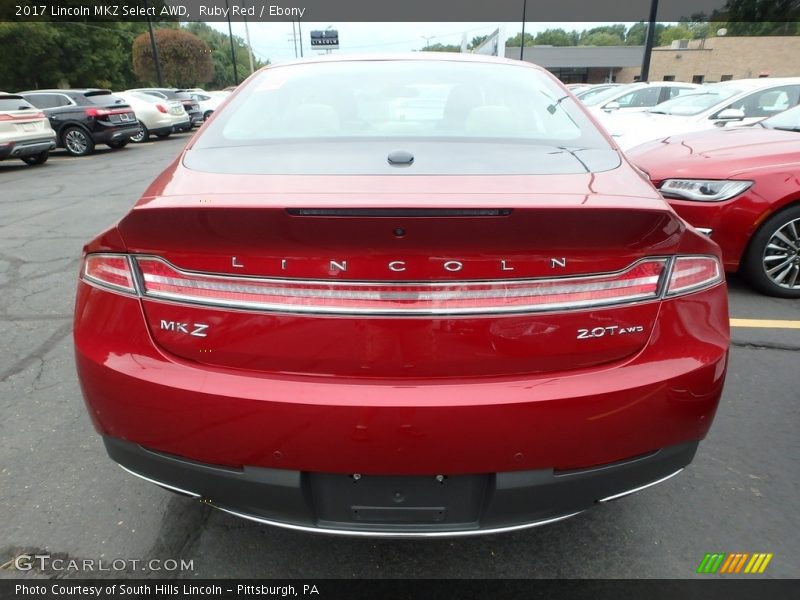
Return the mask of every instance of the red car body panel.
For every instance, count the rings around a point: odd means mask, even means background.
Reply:
[[[774,213],[800,200],[800,156],[797,133],[753,126],[749,127],[713,130],[673,137],[641,145],[627,152],[629,159],[647,172],[657,187],[666,179],[730,179],[755,181],[754,185],[740,195],[722,202],[698,202],[671,198],[667,201],[683,218],[695,227],[711,229],[715,241],[721,246],[725,270],[732,272],[737,271],[749,241],[761,223]]]
[[[344,377],[293,377],[202,366],[159,351],[143,324],[143,315],[139,300],[119,297],[81,282],[76,310],[77,363],[91,416],[100,433],[132,441],[152,449],[209,463],[233,466],[249,465],[325,472],[417,475],[443,473],[451,474],[548,468],[569,469],[617,461],[684,441],[704,438],[713,418],[723,384],[728,345],[727,300],[724,285],[697,294],[691,300],[665,301],[647,348],[628,361],[611,363],[600,369],[556,371],[541,376],[480,378],[467,376],[436,383],[406,378],[376,382]],[[688,331],[704,341],[687,346]]]

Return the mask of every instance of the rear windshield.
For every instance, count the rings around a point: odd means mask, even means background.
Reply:
[[[120,104],[126,104],[126,102],[123,98],[116,96],[109,92],[92,92],[90,93],[84,94],[87,99],[95,105],[106,106]]]
[[[591,89],[587,91],[579,93],[578,96],[583,103],[588,106],[595,106],[614,95],[620,93],[626,86],[612,86],[610,87],[603,87],[597,90]]]
[[[0,96],[0,111],[12,111],[32,109],[34,108],[31,104],[22,97],[6,95],[7,96]]]
[[[696,93],[684,94],[678,97],[660,104],[650,109],[648,112],[672,115],[677,116],[689,116],[696,115],[723,102],[727,99],[740,93],[740,89],[728,87],[713,88],[709,86],[706,91],[701,91]]]
[[[197,143],[195,148],[214,148],[263,144],[281,140],[385,140],[398,139],[499,141],[585,148],[608,148],[608,144],[561,86],[536,69],[512,65],[447,61],[357,61],[301,64],[269,69],[256,76],[209,126]]]

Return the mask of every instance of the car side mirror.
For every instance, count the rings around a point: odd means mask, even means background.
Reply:
[[[743,110],[734,108],[729,108],[721,111],[714,119],[718,124],[722,124],[733,121],[741,121],[745,118],[745,114]]]
[[[608,111],[612,111],[620,109],[621,105],[617,102],[615,101],[611,101],[603,106],[603,110]]]

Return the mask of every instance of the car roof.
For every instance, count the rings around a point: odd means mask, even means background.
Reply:
[[[789,77],[773,78],[770,77],[766,78],[751,78],[731,80],[715,83],[706,84],[704,87],[732,87],[744,90],[749,90],[793,84],[800,84],[800,77]]]
[[[50,93],[65,93],[84,94],[88,92],[97,92],[112,93],[111,90],[100,88],[70,88],[64,89],[53,88],[49,89],[37,89],[18,92],[20,94]]]
[[[445,52],[415,52],[411,53],[341,54],[320,55],[282,62],[269,64],[260,70],[265,70],[301,64],[307,64],[337,62],[408,61],[459,62],[503,64],[531,68],[544,71],[543,67],[530,62],[485,55],[469,53]]]

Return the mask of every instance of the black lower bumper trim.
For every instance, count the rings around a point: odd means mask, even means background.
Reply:
[[[599,501],[612,500],[669,478],[691,462],[698,446],[694,440],[632,459],[574,471],[555,471],[551,469],[471,475],[440,476],[362,476],[312,473],[254,467],[235,469],[200,463],[152,451],[127,441],[105,436],[104,441],[110,457],[134,474],[174,491],[198,497],[223,510],[249,519],[295,529],[359,535],[454,535],[489,533],[522,528],[555,521],[579,513]]]

